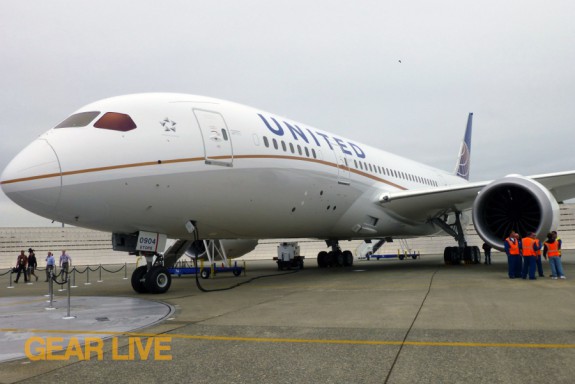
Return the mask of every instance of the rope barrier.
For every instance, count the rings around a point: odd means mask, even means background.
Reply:
[[[0,273],[0,277],[5,275],[13,273],[13,269],[11,268],[9,269],[5,272],[1,274]]]
[[[127,264],[125,264],[117,270],[113,271],[109,270],[102,266],[101,267],[105,272],[112,273],[117,273],[125,269],[126,267],[127,269]]]
[[[94,272],[99,271],[99,278],[98,282],[102,282],[102,270],[108,273],[115,274],[124,271],[124,280],[127,279],[127,274],[128,266],[126,262],[123,265],[116,269],[107,268],[102,265],[101,264],[95,267],[88,265],[83,267],[83,269],[79,269],[78,267],[74,266],[66,273],[61,267],[56,274],[56,266],[52,271],[52,279],[47,277],[48,281],[52,281],[61,286],[62,287],[70,281],[72,288],[77,288],[75,281],[75,276],[76,272],[80,274],[87,273],[87,281],[84,285],[91,285],[90,280],[90,271]],[[5,288],[15,288],[13,282],[14,268],[10,268],[0,273],[0,278],[4,276],[8,275],[10,284]],[[46,268],[36,268],[35,271],[46,271]]]

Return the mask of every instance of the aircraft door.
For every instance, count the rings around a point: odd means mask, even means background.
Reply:
[[[204,145],[205,159],[206,164],[225,166],[229,167],[233,166],[233,149],[228,127],[222,115],[217,112],[199,109],[193,109],[194,114],[198,122]]]
[[[336,143],[331,140],[330,139],[330,143],[333,149],[335,157],[338,170],[338,183],[345,185],[350,185],[350,161],[351,161],[345,153],[343,153],[342,148]]]

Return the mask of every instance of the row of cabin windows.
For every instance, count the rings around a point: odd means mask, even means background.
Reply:
[[[379,166],[374,165],[360,161],[354,160],[355,168],[379,174],[411,181],[432,186],[438,186],[437,181],[415,175]]]
[[[296,151],[301,156],[305,155],[307,157],[312,157],[315,159],[317,159],[316,151],[312,148],[311,150],[304,146],[303,148],[298,144],[294,146],[294,144],[290,142],[286,146],[286,142],[282,140],[278,143],[278,141],[274,138],[272,138],[272,145],[274,149],[278,150],[280,146],[284,152],[288,152],[288,146],[289,148],[289,152],[296,155]],[[263,136],[264,145],[268,148],[270,147],[270,143],[267,137]]]
[[[431,186],[438,186],[436,181],[418,176],[387,168],[360,161],[354,160],[355,168],[370,172],[411,181],[413,182],[417,182]],[[309,150],[304,145],[303,149],[298,143],[295,147],[291,142],[287,144],[282,140],[278,142],[275,138],[272,138],[272,145],[274,149],[279,150],[280,144],[283,152],[288,152],[288,146],[290,151],[293,155],[297,152],[301,157],[305,151],[305,157],[312,157],[316,159],[317,155],[314,149]],[[263,141],[266,148],[270,147],[269,139],[265,136],[263,136]],[[346,159],[344,159],[347,167],[350,167]]]

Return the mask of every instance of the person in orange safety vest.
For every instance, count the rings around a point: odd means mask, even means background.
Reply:
[[[510,279],[517,278],[521,277],[521,257],[520,252],[521,246],[518,235],[515,231],[511,231],[509,236],[504,241],[504,248],[507,255],[508,261],[508,275]]]
[[[550,232],[547,236],[547,239],[544,243],[543,255],[549,260],[549,264],[551,269],[551,274],[552,279],[557,279],[558,277],[561,279],[565,279],[561,260],[560,249],[560,242],[556,239],[556,235]]]
[[[536,239],[535,233],[531,232],[521,240],[522,246],[523,264],[522,275],[521,275],[523,279],[526,279],[528,273],[530,280],[535,280],[536,258],[536,254],[539,249],[539,245]]]

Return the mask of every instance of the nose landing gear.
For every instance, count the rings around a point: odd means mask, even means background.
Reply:
[[[168,270],[162,264],[162,256],[157,256],[154,261],[154,254],[149,255],[145,254],[147,265],[138,267],[133,273],[131,279],[131,283],[134,290],[139,293],[148,293],[159,294],[167,292],[171,285],[171,275]]]

